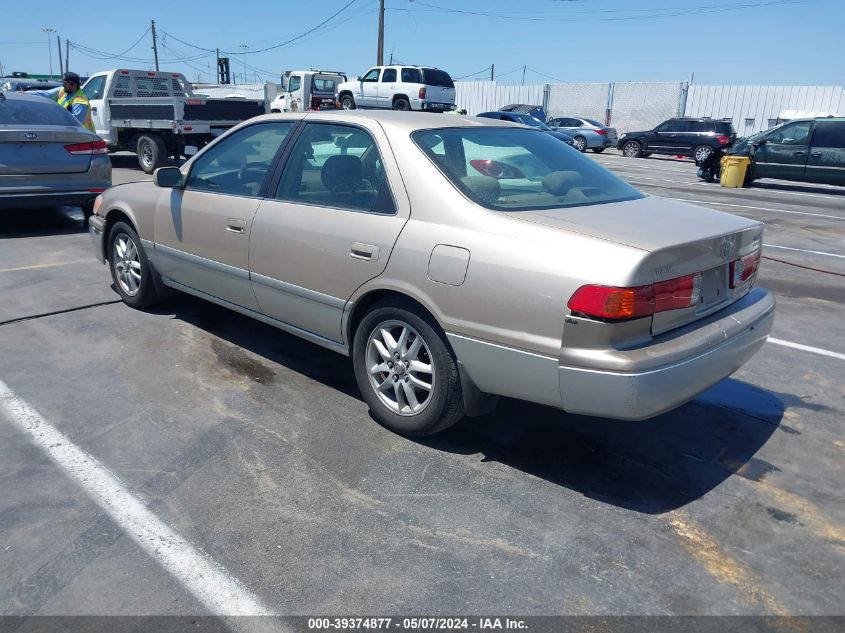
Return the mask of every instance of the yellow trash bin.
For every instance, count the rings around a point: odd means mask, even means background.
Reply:
[[[727,155],[722,157],[721,162],[720,186],[730,188],[742,188],[747,170],[750,164],[750,158],[745,156],[735,156]]]

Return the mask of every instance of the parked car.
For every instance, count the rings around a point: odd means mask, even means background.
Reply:
[[[572,117],[557,117],[549,120],[548,124],[553,128],[564,132],[573,137],[575,148],[582,152],[589,149],[596,153],[601,153],[607,148],[616,146],[618,139],[616,130],[592,119]]]
[[[648,156],[653,153],[686,156],[690,156],[698,162],[703,161],[714,147],[730,145],[736,140],[736,132],[730,119],[692,118],[682,117],[669,119],[651,130],[647,131],[625,133],[618,139],[617,148],[621,150],[624,156],[636,158]]]
[[[746,182],[759,178],[773,178],[796,181],[845,186],[845,118],[816,118],[793,120],[747,138],[741,139],[729,150],[730,154],[752,156],[752,162]]]
[[[0,206],[7,208],[22,208],[55,205],[81,206],[87,217],[91,214],[95,197],[111,186],[111,165],[107,152],[107,143],[82,126],[74,116],[48,99],[20,92],[0,93]]]
[[[485,112],[475,115],[479,117],[501,120],[529,126],[539,129],[571,146],[574,146],[574,139],[569,135],[565,133],[551,128],[538,119],[530,115],[516,112],[498,111],[494,112]]]
[[[638,420],[678,407],[737,369],[764,344],[774,319],[772,294],[754,287],[761,251],[761,222],[647,195],[542,131],[477,117],[434,118],[421,113],[321,112],[267,115],[248,121],[222,136],[182,166],[157,169],[153,181],[118,185],[100,196],[90,230],[97,259],[109,265],[116,290],[127,306],[151,306],[168,288],[181,290],[238,311],[350,357],[362,396],[379,422],[400,434],[423,435],[442,430],[464,416],[489,411],[497,394],[540,403],[573,413]]]
[[[33,90],[49,90],[64,85],[60,82],[47,80],[21,79],[13,78],[11,79],[0,79],[0,91],[11,92],[25,92]]]
[[[343,109],[372,108],[402,110],[420,110],[440,112],[455,110],[455,87],[453,81],[447,72],[433,67],[409,66],[375,66],[354,81],[343,82],[338,87],[337,98]]]
[[[540,105],[520,104],[509,104],[500,108],[499,111],[506,112],[514,112],[529,115],[541,121],[545,122],[547,118],[544,108]]]

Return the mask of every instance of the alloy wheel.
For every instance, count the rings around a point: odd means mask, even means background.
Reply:
[[[115,239],[114,246],[113,265],[118,282],[123,292],[129,296],[136,296],[140,290],[141,280],[141,265],[138,247],[129,235],[121,232]]]
[[[382,403],[395,413],[405,416],[418,415],[432,400],[435,377],[435,369],[430,349],[418,331],[408,324],[399,320],[390,320],[379,324],[369,335],[366,348],[366,365],[371,386]]]
[[[623,147],[623,154],[628,157],[637,157],[640,152],[640,147],[638,143],[632,141],[627,143]]]

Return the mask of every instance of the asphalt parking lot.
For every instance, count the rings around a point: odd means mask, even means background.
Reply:
[[[693,402],[656,419],[635,423],[571,416],[535,405],[505,400],[493,414],[465,421],[440,435],[417,441],[393,435],[372,422],[357,390],[349,360],[214,305],[181,295],[146,313],[119,304],[107,268],[95,262],[78,208],[0,213],[0,397],[63,434],[35,442],[0,411],[0,615],[208,614],[209,597],[197,589],[194,555],[214,564],[221,590],[242,591],[244,610],[296,615],[426,613],[602,614],[747,614],[844,615],[845,557],[845,189],[765,181],[735,191],[697,181],[692,163],[660,158],[624,159],[613,150],[592,157],[649,194],[691,201],[765,222],[765,258],[757,284],[774,291],[779,307],[771,342],[740,371]],[[47,448],[70,442],[98,462],[62,468],[48,457]],[[140,523],[122,525],[104,507],[128,502],[127,495],[144,503]],[[114,475],[114,499],[93,499],[83,483],[100,476],[99,464]],[[114,183],[146,178],[130,156],[114,156]]]

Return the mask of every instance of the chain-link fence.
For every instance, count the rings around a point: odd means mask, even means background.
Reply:
[[[572,84],[549,84],[548,89],[548,99],[545,109],[548,117],[581,117],[606,122],[608,111],[611,83],[574,83]]]
[[[617,82],[612,85],[610,123],[620,134],[631,131],[649,130],[667,119],[683,115],[685,93],[687,86],[686,82],[674,82]]]

